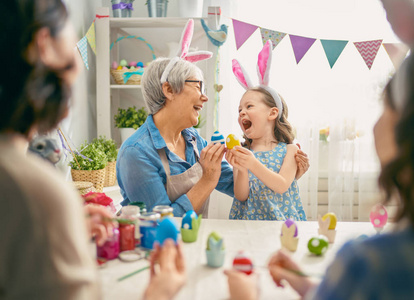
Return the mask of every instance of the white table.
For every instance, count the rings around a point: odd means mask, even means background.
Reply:
[[[193,243],[183,243],[183,248],[186,259],[188,282],[175,299],[189,300],[208,299],[228,299],[229,295],[226,276],[222,273],[224,269],[231,268],[233,259],[239,250],[247,251],[252,259],[255,266],[255,272],[259,273],[259,283],[261,291],[261,299],[300,299],[295,291],[289,287],[284,289],[275,286],[266,268],[268,257],[281,247],[280,238],[281,227],[284,222],[258,221],[242,221],[202,219],[197,241]],[[297,222],[299,241],[298,250],[291,255],[303,267],[304,271],[310,274],[322,275],[340,247],[348,240],[360,236],[361,234],[372,235],[377,234],[370,222],[338,222],[336,239],[334,244],[330,244],[328,251],[321,257],[311,255],[306,247],[310,237],[317,236],[318,223],[309,221],[307,222]],[[149,279],[149,269],[119,282],[116,279],[148,265],[148,261],[142,260],[134,262],[123,262],[118,259],[108,262],[106,267],[99,270],[103,295],[103,299],[109,300],[120,299],[126,300],[131,299],[139,299]],[[226,250],[226,257],[223,267],[215,269],[207,266],[205,252],[207,237],[213,231],[219,233],[224,239]],[[181,226],[181,218],[176,220]]]

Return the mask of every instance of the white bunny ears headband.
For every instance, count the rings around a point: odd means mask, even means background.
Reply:
[[[189,19],[185,27],[181,37],[180,46],[181,47],[178,52],[176,57],[172,58],[167,66],[164,71],[161,77],[161,84],[167,82],[169,74],[177,62],[181,59],[191,62],[196,62],[202,60],[208,59],[212,57],[212,53],[208,51],[198,51],[190,53],[188,52],[192,38],[194,29],[194,19]]]
[[[263,47],[258,56],[257,71],[259,79],[259,87],[264,89],[271,94],[279,111],[279,119],[282,114],[283,108],[281,99],[277,92],[272,88],[268,86],[269,82],[269,76],[270,68],[272,57],[272,44],[270,40],[268,40]],[[247,73],[237,60],[233,58],[232,62],[232,66],[233,72],[236,77],[237,81],[241,84],[243,88],[247,90],[250,88],[256,87],[252,83]]]

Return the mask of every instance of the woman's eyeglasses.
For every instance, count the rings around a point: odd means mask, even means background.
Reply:
[[[203,81],[199,80],[185,80],[185,82],[192,82],[199,83],[200,89],[200,93],[201,91],[202,95],[206,95],[206,91],[205,86],[203,83]]]

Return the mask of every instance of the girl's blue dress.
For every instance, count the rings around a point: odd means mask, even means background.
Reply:
[[[229,219],[250,220],[276,220],[283,221],[289,218],[298,221],[306,221],[306,217],[299,194],[299,190],[296,179],[292,183],[288,190],[282,194],[276,193],[261,182],[254,174],[249,171],[249,179],[250,191],[248,199],[243,202],[234,198],[231,210],[230,209]],[[278,173],[281,167],[287,151],[287,147],[286,143],[279,142],[277,146],[273,150],[260,152],[254,152],[255,157],[264,165],[269,169]]]

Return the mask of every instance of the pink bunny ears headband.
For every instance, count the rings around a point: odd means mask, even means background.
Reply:
[[[281,99],[277,92],[272,88],[268,86],[269,82],[269,76],[270,68],[272,57],[272,44],[270,40],[268,40],[263,47],[261,51],[258,56],[257,71],[259,79],[259,87],[264,89],[271,94],[279,111],[279,119],[282,114],[283,108]],[[254,87],[247,73],[237,60],[233,58],[232,62],[232,66],[233,72],[236,77],[237,81],[241,84],[243,88],[247,90]]]
[[[180,44],[180,48],[176,57],[172,58],[167,66],[164,71],[161,77],[161,83],[167,82],[169,73],[170,73],[176,63],[181,59],[191,62],[196,62],[202,60],[208,59],[212,57],[212,53],[208,51],[198,51],[190,53],[188,52],[192,38],[194,29],[194,23],[193,19],[189,19],[186,25],[182,34]]]

